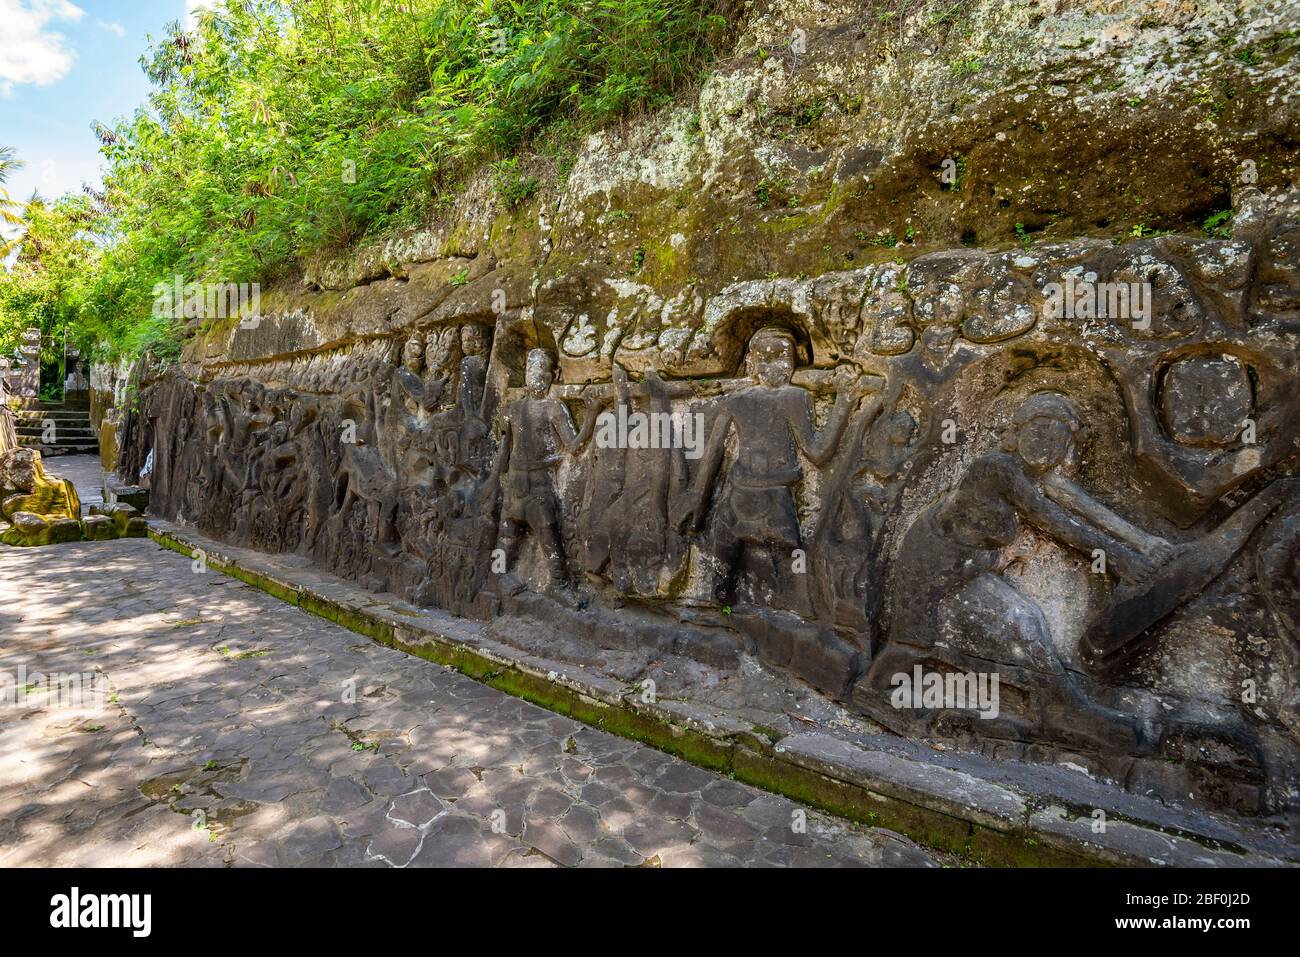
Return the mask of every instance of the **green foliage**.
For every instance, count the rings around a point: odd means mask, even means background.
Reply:
[[[466,168],[520,148],[556,118],[577,115],[581,126],[594,126],[667,97],[696,73],[723,26],[701,0],[542,0],[500,3],[493,0],[285,0],[227,2],[191,35],[172,29],[141,61],[157,88],[149,111],[117,129],[107,150],[114,161],[116,187],[150,199],[133,206],[165,227],[149,238],[178,258],[185,276],[204,269],[224,282],[268,278],[289,267],[298,253],[343,248],[370,231],[417,220],[441,189],[455,183]],[[507,203],[517,203],[535,187],[509,167]]]
[[[1235,211],[1230,208],[1218,211],[1206,217],[1202,224],[1203,231],[1208,235],[1219,238],[1231,238],[1231,221]]]
[[[24,164],[16,158],[14,149],[10,147],[0,147],[0,227],[20,227],[23,222],[21,215],[22,206],[11,198],[4,186],[12,172],[22,168]],[[13,241],[5,236],[10,231],[6,229],[0,236],[0,258],[6,256],[12,249]]]
[[[56,367],[61,361],[65,335],[70,333],[90,294],[99,253],[98,238],[92,232],[95,216],[88,197],[71,195],[51,205],[37,198],[24,206],[24,231],[16,244],[18,252],[9,270],[0,273],[0,354],[10,355],[18,348],[22,331],[32,326],[41,329],[43,350],[39,359],[43,366]]]
[[[63,389],[62,382],[55,378],[50,378],[43,369],[42,376],[43,376],[38,397],[41,401],[50,402],[57,402],[62,400],[63,396]],[[58,367],[53,367],[56,373]]]
[[[754,190],[754,195],[760,206],[765,207],[778,198],[775,194],[788,193],[794,183],[787,177],[777,176],[772,178],[766,178],[759,182]],[[792,206],[797,205],[797,197],[788,194],[787,199],[788,205]]]
[[[538,190],[539,182],[537,176],[525,176],[519,172],[517,156],[500,161],[495,168],[497,194],[505,205],[512,209],[531,198]]]
[[[65,340],[89,353],[138,354],[148,349],[163,360],[180,356],[180,328],[170,319],[153,316],[152,289],[155,278],[141,268],[136,250],[127,237],[113,237],[104,232],[112,227],[112,218],[96,198],[85,194],[69,194],[50,204],[36,197],[24,209],[25,230],[17,243],[18,253],[9,271],[0,273],[0,354],[12,354],[25,327],[39,327],[43,335],[42,365],[59,364]]]
[[[294,274],[304,256],[341,250],[370,234],[420,222],[480,164],[496,162],[502,202],[514,207],[540,186],[509,157],[562,129],[558,144],[634,111],[656,108],[696,78],[728,31],[715,0],[223,0],[188,32],[173,22],[139,60],[154,89],[133,116],[96,129],[109,169],[92,228],[106,239],[89,257],[77,298],[59,301],[74,314],[73,338],[84,347],[112,355],[176,350],[179,333],[170,320],[152,318],[153,287],[180,274],[187,282],[265,282]]]

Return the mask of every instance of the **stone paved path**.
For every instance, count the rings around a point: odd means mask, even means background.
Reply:
[[[71,480],[77,488],[82,505],[83,514],[88,514],[90,506],[102,503],[102,487],[103,475],[99,457],[90,455],[68,455],[43,458],[43,463],[48,474]]]
[[[326,866],[777,865],[934,865],[935,858],[895,834],[845,823],[560,716],[307,615],[219,572],[192,573],[190,561],[145,539],[0,550],[0,671],[14,680],[25,666],[24,688],[0,687],[0,866],[65,865]],[[107,687],[102,708],[65,706],[69,691],[44,692],[34,673],[97,674]]]

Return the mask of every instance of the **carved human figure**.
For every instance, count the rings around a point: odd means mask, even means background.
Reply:
[[[341,459],[334,485],[334,520],[341,525],[347,518],[351,505],[359,500],[365,503],[368,515],[368,527],[375,531],[378,544],[390,552],[396,551],[397,533],[395,522],[398,499],[397,476],[385,462],[378,446],[379,414],[375,395],[363,387],[352,387],[342,397],[343,419],[353,421],[355,429],[354,441],[341,441]]]
[[[721,602],[729,597],[747,550],[765,549],[769,566],[761,576],[775,587],[780,582],[776,567],[800,547],[800,532],[794,490],[802,478],[797,450],[818,466],[826,464],[834,452],[861,391],[856,385],[857,373],[845,366],[836,374],[836,402],[822,431],[815,429],[812,398],[807,391],[792,384],[795,360],[794,337],[784,329],[764,328],[755,333],[748,346],[747,368],[756,383],[720,398],[693,492],[695,505],[688,517],[694,531],[702,530],[710,513],[710,501],[729,433],[735,430],[737,450],[722,497],[713,508],[713,549],[724,570],[714,595]]]
[[[490,552],[496,540],[496,500],[499,481],[490,481],[486,473],[492,457],[491,430],[479,415],[485,388],[485,373],[482,356],[467,356],[460,361],[458,396],[455,406],[433,414],[423,427],[431,457],[424,459],[419,481],[404,488],[411,514],[417,518],[418,529],[403,536],[403,548],[423,559],[424,567],[417,599],[422,604],[474,603],[490,566]]]
[[[889,655],[878,658],[872,673],[900,668],[902,646],[948,650],[997,666],[1004,665],[1040,675],[1036,681],[1054,684],[1078,712],[1078,733],[1114,742],[1116,734],[1131,747],[1138,741],[1137,722],[1086,701],[1068,677],[1053,647],[1049,626],[1041,608],[1002,574],[1003,550],[1014,542],[1026,523],[1053,540],[1091,556],[1101,548],[1108,570],[1127,580],[1142,580],[1173,554],[1170,544],[1136,528],[1074,483],[1084,423],[1077,405],[1062,393],[1042,392],[1030,396],[1015,412],[1001,451],[987,452],[976,459],[953,488],[920,513],[903,537],[892,574],[893,615]]]
[[[424,340],[420,332],[414,332],[407,339],[403,345],[402,354],[402,366],[415,375],[419,375],[425,348]]]
[[[846,626],[860,644],[870,649],[874,643],[879,588],[874,574],[886,515],[900,490],[903,465],[911,451],[917,428],[915,419],[904,409],[889,415],[878,414],[882,401],[878,397],[857,413],[846,432],[844,444],[851,454],[843,457],[822,484],[822,503],[812,544],[815,574],[812,591],[816,613],[840,626]]]
[[[525,395],[509,403],[505,411],[501,445],[502,459],[496,468],[502,476],[502,508],[498,544],[505,554],[507,571],[514,568],[523,539],[530,533],[538,539],[553,585],[566,586],[568,579],[560,529],[560,508],[551,471],[566,453],[573,454],[588,442],[594,429],[597,399],[587,396],[587,413],[580,431],[576,430],[568,408],[560,399],[549,394],[554,379],[552,354],[544,349],[531,349],[526,358]]]
[[[598,439],[589,457],[587,486],[582,503],[583,571],[594,578],[605,572],[614,556],[614,537],[620,525],[625,526],[626,518],[616,516],[616,502],[625,489],[628,450],[618,443],[605,448]],[[615,395],[615,414],[627,415],[631,408],[627,375],[623,367],[614,364],[612,373]],[[628,590],[627,575],[615,575],[615,585],[621,591]]]
[[[1175,556],[1153,576],[1121,584],[1110,602],[1096,617],[1080,641],[1080,659],[1086,668],[1098,675],[1112,677],[1128,664],[1153,638],[1152,626],[1196,596],[1224,571],[1251,538],[1259,526],[1293,501],[1300,484],[1300,476],[1276,478],[1262,487],[1213,528],[1196,539],[1178,546]]]
[[[476,353],[467,355],[460,361],[457,405],[454,413],[459,423],[455,453],[452,459],[452,469],[449,484],[457,486],[479,479],[491,458],[490,428],[483,417],[482,412],[486,390],[486,372],[483,356]]]
[[[411,390],[423,407],[430,410],[437,408],[448,393],[454,389],[453,381],[457,362],[458,332],[455,326],[446,326],[430,331],[427,336],[424,354],[424,374],[420,389],[412,382]]]
[[[425,368],[428,376],[440,378],[448,376],[454,368],[458,358],[457,351],[459,340],[459,333],[456,327],[448,326],[429,332],[425,354]]]
[[[382,417],[382,427],[378,436],[380,451],[389,469],[403,478],[405,486],[423,488],[429,484],[434,462],[433,440],[426,412],[431,398],[426,391],[426,383],[406,366],[394,370]]]
[[[617,512],[604,518],[605,525],[612,526],[610,568],[617,588],[647,595],[657,595],[663,576],[677,573],[689,546],[682,532],[682,518],[692,506],[685,435],[682,442],[671,442],[668,448],[628,450],[622,493],[616,502]],[[628,390],[634,399],[642,398],[650,415],[660,417],[672,416],[672,401],[694,396],[694,382],[664,380],[655,368],[647,369],[642,383]],[[705,437],[701,431],[693,440],[698,455]],[[683,426],[697,420],[687,411]]]
[[[931,376],[937,380],[949,369],[958,331],[954,326],[938,325],[931,325],[924,330],[921,337],[920,366]]]
[[[300,549],[309,552],[315,545],[317,536],[326,517],[328,506],[324,483],[319,479],[323,441],[320,399],[314,396],[299,396],[291,426],[292,440],[299,450],[297,465],[293,472],[293,489],[286,489],[281,483],[282,494],[286,494],[290,521],[295,513],[300,516],[302,525],[298,540]]]
[[[1015,413],[1002,451],[989,452],[976,459],[954,488],[918,516],[903,538],[892,579],[896,604],[891,638],[920,646],[947,640],[969,654],[1046,671],[1059,671],[1043,611],[1000,574],[1001,551],[1015,541],[1026,522],[1054,540],[1091,556],[1094,549],[1104,550],[1108,567],[1123,578],[1140,579],[1172,554],[1169,544],[1137,529],[1079,488],[1069,476],[1076,470],[1083,419],[1074,401],[1059,393],[1043,391],[1028,398]],[[1056,502],[1068,492],[1074,511]]]
[[[478,356],[485,356],[487,349],[486,335],[483,326],[475,322],[470,322],[460,326],[460,341],[461,353],[463,357]]]

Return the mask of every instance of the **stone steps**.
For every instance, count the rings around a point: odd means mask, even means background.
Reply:
[[[98,454],[98,444],[90,444],[47,445],[27,437],[20,437],[19,443],[21,447],[32,448],[41,453],[43,458],[50,458],[65,455],[82,454],[93,455]]]
[[[89,420],[89,414],[87,410],[83,410],[55,408],[46,409],[36,408],[22,408],[13,410],[16,418],[38,420],[46,418],[63,419],[80,419]]]
[[[68,409],[60,404],[41,404],[13,410],[20,446],[36,449],[45,457],[73,454],[98,454],[98,443],[97,434],[91,424],[88,411],[84,409]],[[52,423],[54,428],[53,442],[44,442],[47,423]]]
[[[71,440],[83,440],[92,441],[96,439],[96,433],[88,426],[67,426],[56,422],[55,427],[56,437],[60,440],[66,439]],[[21,436],[41,437],[45,431],[44,425],[19,425],[16,432]]]

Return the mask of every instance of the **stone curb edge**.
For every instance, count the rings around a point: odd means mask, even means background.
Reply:
[[[192,559],[200,548],[208,565],[287,603],[392,648],[453,669],[484,684],[609,733],[631,739],[754,786],[868,826],[888,828],[925,845],[990,866],[1285,866],[1288,861],[1195,835],[1181,836],[1137,820],[1111,820],[1105,835],[1093,834],[1088,809],[1033,805],[1013,790],[949,768],[930,768],[946,787],[926,788],[914,770],[890,773],[887,764],[923,766],[879,752],[863,751],[849,743],[817,734],[793,734],[773,742],[756,730],[737,725],[726,727],[692,714],[689,704],[641,702],[626,685],[594,675],[571,676],[571,667],[531,657],[520,651],[476,646],[443,630],[416,624],[405,614],[378,602],[364,607],[332,598],[269,567],[258,569],[220,549],[213,539],[189,540],[173,525],[150,520],[148,535],[155,543]]]

